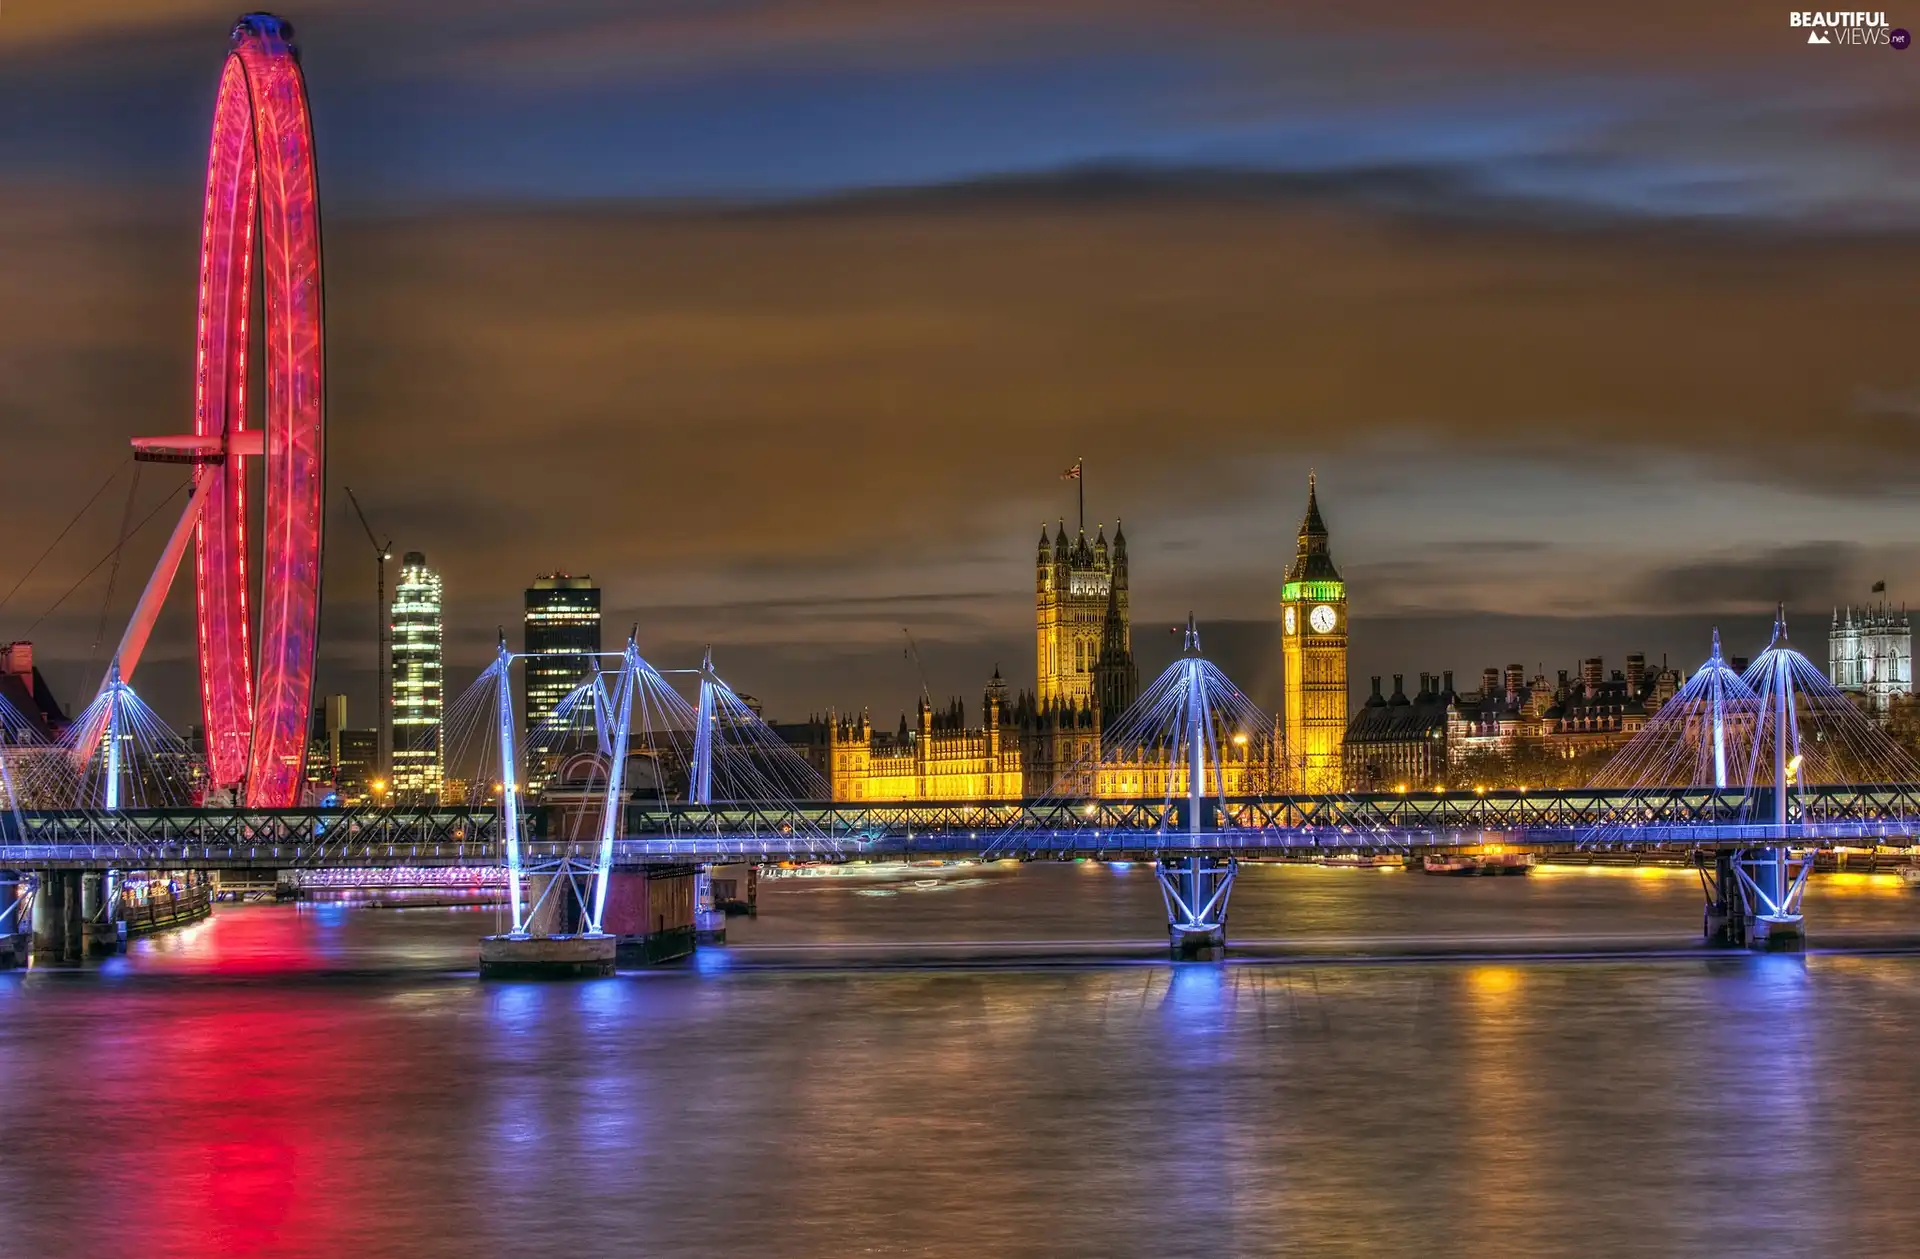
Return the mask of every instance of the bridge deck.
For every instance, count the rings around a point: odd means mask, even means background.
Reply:
[[[1655,792],[1569,791],[1266,797],[1207,802],[1202,835],[1189,835],[1184,801],[917,802],[901,804],[806,804],[783,808],[631,804],[613,857],[617,866],[657,862],[871,858],[1047,857],[1204,851],[1255,857],[1314,851],[1390,851],[1494,842],[1532,848],[1630,844],[1643,847],[1732,848],[1782,841],[1771,817],[1771,794],[1674,789]],[[487,865],[501,862],[504,846],[501,818],[494,810],[310,809],[264,811],[176,809],[0,813],[0,867],[316,868]],[[1793,843],[1907,845],[1920,830],[1920,784],[1801,789],[1794,795],[1785,839]],[[558,834],[563,820],[553,811],[533,809],[523,847],[527,861],[594,858],[597,842]]]

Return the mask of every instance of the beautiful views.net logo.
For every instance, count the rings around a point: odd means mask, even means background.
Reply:
[[[1814,12],[1796,11],[1789,14],[1791,28],[1808,28],[1807,44],[1816,45],[1845,45],[1861,47],[1888,47],[1904,51],[1912,45],[1908,30],[1891,27],[1884,12],[1856,12],[1840,11]]]

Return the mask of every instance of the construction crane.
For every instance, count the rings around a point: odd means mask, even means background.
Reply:
[[[906,641],[906,654],[915,664],[922,690],[923,699],[928,710],[932,709],[930,693],[924,668],[917,646],[909,629],[903,626],[902,631]]]
[[[372,529],[356,496],[350,487],[345,487],[345,493],[375,552],[377,569],[376,608],[376,701],[379,709],[376,760],[376,777],[390,780],[392,760],[392,708],[389,641],[390,625],[386,598],[385,565],[392,557],[392,537],[381,543]]]

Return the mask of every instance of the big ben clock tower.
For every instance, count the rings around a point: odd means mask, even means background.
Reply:
[[[1316,480],[1310,472],[1308,506],[1298,534],[1296,555],[1286,575],[1282,598],[1285,751],[1289,768],[1288,781],[1293,790],[1309,794],[1330,794],[1343,790],[1342,747],[1347,720],[1347,604],[1344,583],[1330,558],[1327,528],[1318,509]]]

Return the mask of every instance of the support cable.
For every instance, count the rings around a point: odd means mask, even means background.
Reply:
[[[120,547],[116,546],[96,562],[38,617],[26,628],[25,635],[29,635],[39,626],[98,571],[118,554]],[[186,486],[183,485],[161,500],[133,529],[129,537],[136,534],[173,501]]]
[[[130,537],[132,519],[140,484],[141,466],[136,462],[126,502],[124,506],[118,542],[113,553],[96,629],[96,634],[91,646],[85,672],[79,683],[84,686],[86,678],[93,676],[98,664],[98,654],[104,635],[125,547]]]
[[[135,462],[130,458],[125,464],[119,465],[86,501],[35,561],[0,600],[0,610],[4,608],[64,539],[83,516],[128,466]]]

